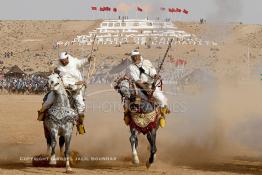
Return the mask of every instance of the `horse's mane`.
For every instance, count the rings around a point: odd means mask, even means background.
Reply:
[[[149,102],[147,95],[143,93],[140,89],[136,87],[133,81],[129,78],[124,76],[125,77],[119,78],[115,81],[114,87],[117,91],[121,95],[122,99],[127,99],[131,102],[130,103],[135,105],[134,102],[138,99],[140,99],[141,103],[136,105],[138,105],[138,108],[142,109],[142,110],[144,113],[151,112],[154,110],[155,106],[153,103]]]

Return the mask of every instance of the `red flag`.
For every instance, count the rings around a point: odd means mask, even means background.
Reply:
[[[137,10],[140,12],[144,11],[143,10],[142,8],[138,7],[137,6]]]
[[[189,14],[189,11],[185,9],[183,11],[184,14]]]
[[[97,7],[93,6],[92,5],[91,10],[97,10]]]
[[[187,63],[187,61],[182,59],[177,59],[175,62],[176,66],[182,65],[186,65]]]
[[[109,7],[103,7],[104,9],[104,11],[111,11],[111,8]]]
[[[175,11],[176,12],[180,13],[181,12],[183,11],[179,8],[176,8]]]
[[[169,8],[169,12],[173,13],[177,11],[176,10],[175,8]]]
[[[163,7],[160,8],[161,11],[165,11],[165,8]]]
[[[113,12],[117,12],[117,8],[113,8]]]

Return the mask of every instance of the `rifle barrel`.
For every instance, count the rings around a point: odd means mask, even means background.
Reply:
[[[172,41],[173,43],[173,37],[170,41],[167,49],[161,62],[158,69],[157,74],[158,75],[159,75],[165,60],[169,50],[171,47]]]

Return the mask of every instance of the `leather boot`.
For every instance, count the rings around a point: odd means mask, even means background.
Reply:
[[[161,116],[159,120],[159,126],[162,128],[164,128],[166,124],[165,116],[170,113],[170,111],[166,105],[164,107],[160,107],[160,112]]]
[[[76,127],[77,125],[77,130],[80,135],[82,135],[86,132],[85,129],[83,122],[84,120],[84,116],[85,118],[84,114],[80,114],[79,117],[78,121]]]
[[[129,125],[130,121],[129,112],[124,112],[124,121],[126,125]]]

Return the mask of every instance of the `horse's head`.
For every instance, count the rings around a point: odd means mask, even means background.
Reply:
[[[127,77],[123,77],[118,79],[113,83],[115,83],[114,86],[115,89],[120,93],[122,97],[130,98],[132,94],[135,94],[135,90],[130,81]]]
[[[58,91],[61,87],[62,86],[63,86],[62,80],[58,74],[54,73],[55,74],[50,74],[52,75],[48,76],[48,87],[51,89],[49,90]]]
[[[120,93],[123,98],[128,98],[130,101],[129,108],[134,111],[139,111],[143,113],[145,113],[152,112],[155,108],[155,106],[149,102],[149,101],[145,95],[141,95],[140,91],[136,91],[138,90],[136,89],[133,81],[128,78],[124,76],[124,77],[119,78],[114,81],[114,88]]]
[[[128,80],[124,80],[120,82],[119,81],[118,88],[119,86],[118,92],[124,97],[130,98],[131,94],[131,92],[130,85]]]

